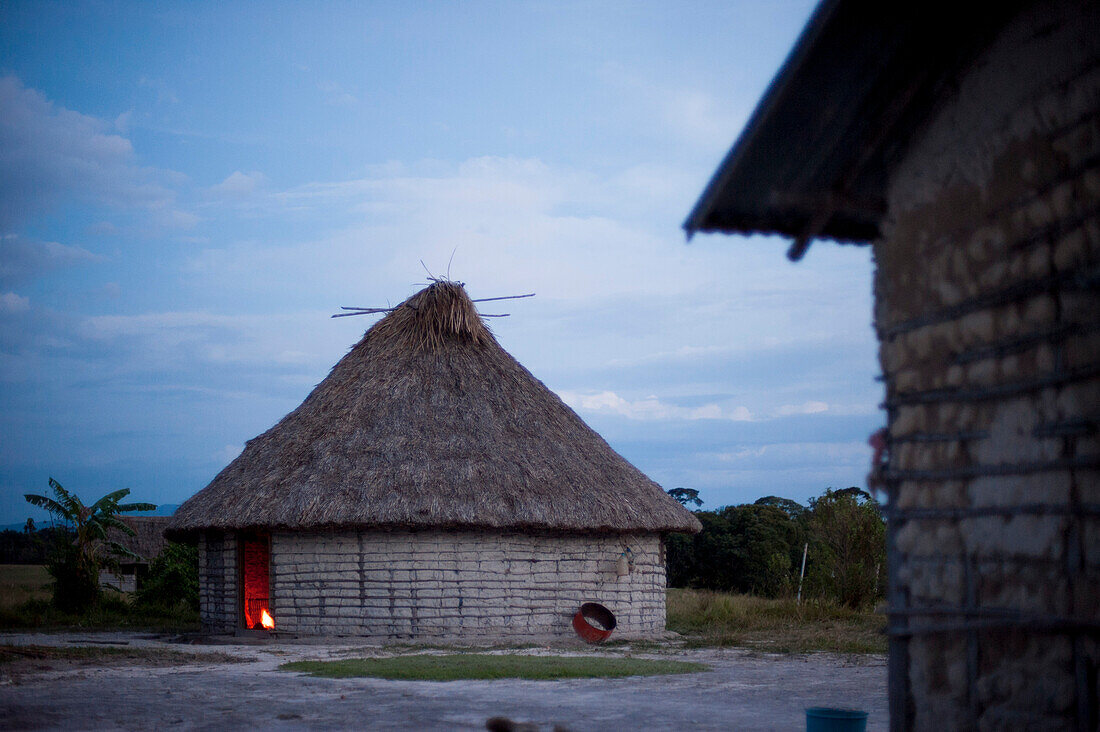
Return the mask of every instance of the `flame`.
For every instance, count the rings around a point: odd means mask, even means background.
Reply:
[[[261,623],[263,628],[267,630],[274,630],[274,621],[272,617],[266,608],[261,609]]]

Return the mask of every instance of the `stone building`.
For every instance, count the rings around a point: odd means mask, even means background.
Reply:
[[[1100,250],[1100,3],[1071,0],[964,5],[825,0],[818,10],[684,226],[690,231],[779,233],[795,239],[788,255],[797,260],[815,238],[871,244],[876,267],[874,323],[880,342],[887,425],[870,481],[884,499],[888,523],[891,726],[895,729],[1097,729],[1100,621]]]
[[[372,636],[380,639],[485,637],[520,640],[572,634],[570,619],[583,602],[599,602],[617,615],[617,635],[642,636],[663,632],[665,624],[665,532],[699,530],[698,520],[620,456],[555,395],[499,346],[460,283],[437,281],[407,300],[377,322],[295,411],[247,445],[241,455],[175,513],[169,533],[196,539],[200,550],[201,618],[206,629],[223,632],[260,626],[267,612],[276,630],[299,634]]]

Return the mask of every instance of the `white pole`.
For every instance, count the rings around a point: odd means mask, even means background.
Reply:
[[[804,550],[801,567],[800,575],[800,579],[797,597],[797,603],[800,605],[803,582],[805,571],[808,548],[808,542],[804,544]]]

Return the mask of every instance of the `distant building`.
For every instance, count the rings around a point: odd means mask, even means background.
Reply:
[[[170,517],[152,516],[124,516],[120,519],[135,532],[134,537],[116,529],[109,529],[108,534],[109,539],[127,548],[140,558],[124,557],[119,558],[118,572],[104,571],[100,573],[100,584],[104,587],[112,587],[123,592],[133,592],[138,588],[148,569],[149,565],[163,549],[167,542],[164,535],[164,531],[170,521]]]
[[[873,245],[875,308],[888,425],[871,482],[887,500],[889,573],[890,703],[892,729],[1097,729],[1100,691],[1100,247],[1100,3],[1075,0],[957,4],[824,1],[684,225],[688,231],[771,232],[794,238],[789,255],[798,260],[816,237]]]

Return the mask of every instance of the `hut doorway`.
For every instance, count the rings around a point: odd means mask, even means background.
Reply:
[[[241,600],[241,621],[244,629],[274,629],[274,624],[271,612],[270,595],[270,535],[257,533],[241,536],[239,544]]]

